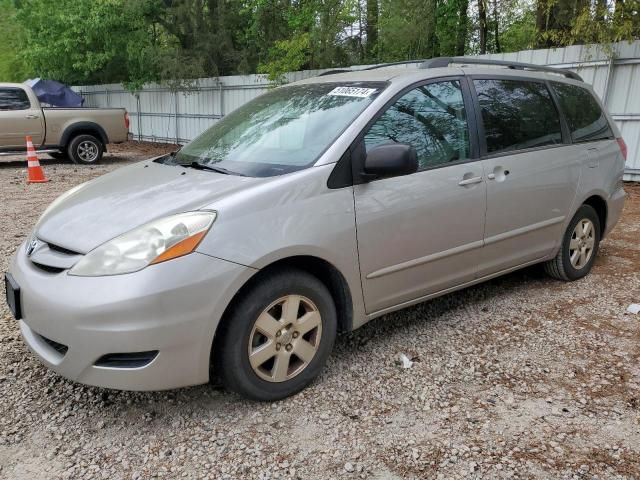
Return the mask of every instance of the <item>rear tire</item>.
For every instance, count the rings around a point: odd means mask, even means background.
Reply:
[[[544,268],[547,274],[556,279],[566,281],[572,281],[583,277],[589,273],[598,251],[601,234],[601,227],[599,218],[594,208],[589,205],[582,205],[571,220],[563,237],[562,244],[555,258],[546,262]]]
[[[67,151],[70,158],[77,164],[84,164],[86,165],[98,163],[101,159],[104,151],[104,145],[99,139],[92,135],[82,134],[73,138],[69,144]]]
[[[274,401],[293,395],[309,385],[320,373],[332,349],[337,329],[337,317],[334,302],[329,291],[323,283],[315,277],[299,269],[283,269],[266,274],[255,283],[237,300],[219,328],[213,346],[214,367],[224,387],[248,398],[261,401]]]

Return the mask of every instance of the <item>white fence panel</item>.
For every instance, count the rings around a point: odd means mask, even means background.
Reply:
[[[136,139],[157,142],[167,142],[183,144],[191,140],[229,113],[250,100],[264,93],[273,86],[264,75],[243,75],[199,79],[195,80],[192,87],[175,91],[163,85],[149,84],[134,94],[116,84],[74,87],[85,97],[85,105],[89,107],[125,107],[129,113],[131,120],[131,131]],[[582,76],[600,96],[619,127],[628,146],[628,156],[625,180],[640,181],[640,40],[632,43],[622,42],[606,48],[597,45],[577,46],[556,49],[523,51],[511,53],[484,55],[487,58],[524,62],[572,69]],[[326,70],[311,70],[289,73],[284,76],[290,82],[312,77]],[[363,68],[355,65],[354,69]]]

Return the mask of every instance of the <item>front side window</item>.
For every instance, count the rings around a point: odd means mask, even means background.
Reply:
[[[251,101],[239,108],[184,147],[173,157],[164,158],[163,163],[215,169],[227,173],[258,177],[276,176],[312,166],[319,157],[376,97],[388,85],[383,82],[352,82],[348,83],[322,83],[292,86],[278,88]]]
[[[554,81],[552,87],[558,98],[562,110],[567,120],[571,134],[572,142],[578,142],[591,141],[612,138],[614,137],[606,117],[599,105],[588,90],[574,85],[555,83]]]
[[[19,88],[2,88],[0,91],[0,111],[25,110],[30,109],[30,102],[25,91]]]
[[[477,79],[473,82],[476,90],[481,111],[486,140],[487,153],[498,153],[544,146],[562,143],[561,127],[558,113],[545,83],[519,80]]]
[[[365,136],[365,144],[367,152],[378,145],[393,143],[411,144],[416,150],[419,163],[419,170],[422,170],[469,158],[470,152],[467,119],[460,82],[456,81],[446,81],[420,86],[410,91],[395,102],[384,113],[371,127]]]

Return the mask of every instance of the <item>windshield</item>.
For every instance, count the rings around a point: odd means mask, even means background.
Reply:
[[[278,88],[253,100],[236,110],[181,149],[176,155],[160,159],[163,163],[197,167],[225,173],[261,177],[274,176],[306,168],[314,164],[319,157],[346,128],[373,100],[386,87],[386,83],[376,82],[310,84]]]

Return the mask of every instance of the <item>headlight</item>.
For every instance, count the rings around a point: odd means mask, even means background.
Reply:
[[[100,276],[130,273],[141,270],[149,265],[162,262],[188,254],[194,251],[213,223],[217,213],[209,211],[191,212],[171,216],[154,221],[144,225],[113,239],[98,247],[87,254],[68,272],[72,275],[83,276]]]

